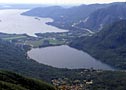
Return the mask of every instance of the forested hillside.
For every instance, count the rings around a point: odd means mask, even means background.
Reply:
[[[88,37],[82,37],[78,39],[72,41],[71,46],[75,47],[81,50],[83,50],[87,52],[93,56],[97,59],[108,64],[117,68],[124,69],[126,69],[126,20],[123,20],[116,22],[108,26],[107,26],[101,30],[101,31],[97,33],[92,36]]]
[[[16,72],[32,77],[40,78],[47,81],[50,81],[52,77],[59,74],[56,74],[60,72],[56,72],[59,70],[55,68],[50,67],[52,66],[47,66],[39,63],[27,57],[26,51],[22,49],[22,46],[19,46],[12,43],[1,40],[0,41],[0,69],[3,69],[12,71]],[[53,72],[55,73],[52,73]]]

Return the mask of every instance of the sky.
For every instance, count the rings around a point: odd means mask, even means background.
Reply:
[[[37,3],[38,4],[86,4],[99,3],[105,3],[118,2],[125,2],[126,0],[0,0],[0,3],[17,3],[22,4],[20,3],[25,3],[32,4],[30,3],[35,4]]]

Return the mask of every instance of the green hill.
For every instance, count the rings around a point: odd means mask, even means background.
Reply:
[[[6,71],[0,71],[0,90],[54,90],[56,89],[52,86],[46,83],[36,79],[27,78],[19,75],[18,74]]]

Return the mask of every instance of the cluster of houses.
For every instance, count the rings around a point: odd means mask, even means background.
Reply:
[[[56,86],[57,89],[60,90],[87,90],[87,88],[88,86],[93,84],[93,80],[90,80],[86,81],[88,80],[83,80],[83,82],[79,80],[72,80],[74,81],[67,79],[69,78],[60,78],[56,79],[53,79],[52,82],[53,85]]]

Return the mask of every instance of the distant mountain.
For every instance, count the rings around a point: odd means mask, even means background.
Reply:
[[[73,41],[70,45],[81,50],[83,50],[87,52],[97,59],[108,64],[117,68],[126,69],[126,20],[120,20],[122,21],[115,22],[115,23],[108,26],[104,28],[99,32],[98,33],[93,35],[94,36],[86,37],[82,37],[78,39],[74,40]]]
[[[38,7],[33,9],[29,11],[24,12],[23,15],[27,15],[26,14],[30,16],[34,16],[43,17],[54,17],[58,15],[59,16],[61,12],[62,14],[62,10],[65,10],[65,8],[58,6],[51,6],[49,7]]]
[[[0,71],[0,90],[56,90],[54,87],[48,84],[36,79],[27,78],[23,76],[18,75],[18,74],[6,71]]]
[[[0,9],[32,9],[38,7],[45,7],[49,5],[37,4],[0,4]]]
[[[71,27],[73,30],[72,25],[76,22],[81,22],[79,21],[83,20],[93,12],[96,10],[107,7],[109,5],[107,4],[93,4],[89,5],[84,5],[67,8],[64,8],[59,6],[43,7],[41,7],[35,8],[29,11],[22,13],[22,15],[35,16],[37,16],[45,18],[50,18],[54,19],[54,22],[48,23],[48,24],[56,26],[61,28],[70,29],[71,31]]]
[[[100,9],[94,12],[86,18],[87,19],[81,22],[76,26],[81,27],[82,27],[90,29],[96,31],[100,30],[106,25],[108,25],[114,22],[124,19],[126,19],[126,3],[117,3],[113,4],[110,6],[109,7]]]
[[[90,5],[86,5],[76,6],[68,8],[64,8],[59,6],[53,6],[45,7],[41,7],[35,8],[29,11],[23,13],[23,15],[37,16],[42,17],[50,17],[54,19],[60,18],[65,19],[70,19],[70,21],[72,17],[72,20],[77,19],[81,19],[86,17],[91,13],[96,10],[100,8],[104,8],[104,7],[109,5],[104,4],[92,4]]]
[[[94,31],[96,31],[101,29],[105,26],[104,25],[112,23],[116,21],[118,21],[122,19],[125,19],[126,15],[126,10],[125,12],[126,6],[126,4],[123,2],[115,2],[117,3],[103,4],[98,4],[84,5],[67,8],[64,8],[59,6],[43,7],[41,7],[35,8],[29,11],[22,13],[22,15],[35,16],[46,18],[51,18],[55,20],[52,22],[47,23],[47,24],[55,26],[60,28],[72,30],[76,29],[81,30],[84,28],[90,29]]]

